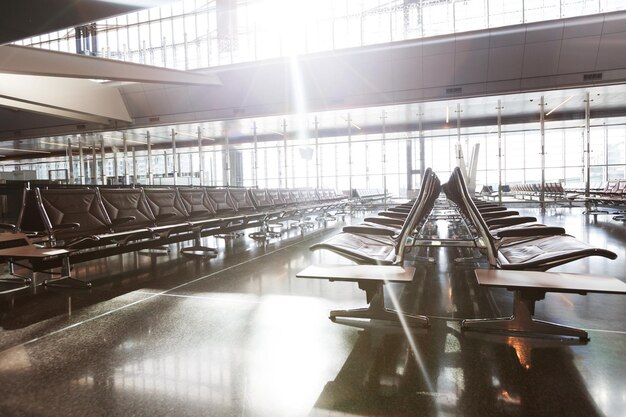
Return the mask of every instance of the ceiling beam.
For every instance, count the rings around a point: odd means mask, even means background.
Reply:
[[[0,98],[31,104],[37,106],[95,116],[99,118],[117,120],[127,122],[132,122],[131,118],[119,91],[116,87],[108,86],[87,80],[67,78],[53,78],[28,75],[0,74]],[[59,114],[50,114],[54,116]]]
[[[0,97],[0,107],[6,107],[15,110],[19,110],[51,116],[76,121],[93,123],[103,125],[109,125],[109,119],[103,117],[76,112],[69,111],[35,104]]]
[[[126,62],[109,59],[13,45],[0,46],[0,72],[5,73],[60,77],[95,79],[151,83],[209,85],[221,85],[219,77],[211,74],[204,74]]]

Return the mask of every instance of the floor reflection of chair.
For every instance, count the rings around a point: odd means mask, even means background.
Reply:
[[[335,412],[347,415],[414,415],[410,404],[415,401],[415,396],[407,395],[416,385],[415,378],[419,378],[415,360],[411,352],[410,344],[400,329],[388,327],[388,330],[370,329],[360,332],[353,349],[335,379],[327,383],[309,415],[312,417],[334,415],[329,413]],[[418,381],[417,385],[429,385],[422,381]]]

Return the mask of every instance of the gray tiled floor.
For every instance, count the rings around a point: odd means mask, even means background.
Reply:
[[[458,249],[435,248],[428,253],[438,259],[436,267],[420,264],[413,285],[389,285],[405,310],[432,316],[432,327],[406,333],[397,327],[364,325],[360,328],[333,323],[326,318],[330,309],[363,306],[365,297],[355,284],[297,279],[295,273],[313,263],[350,263],[326,252],[309,252],[308,246],[340,230],[340,224],[301,234],[294,232],[264,246],[246,238],[230,243],[210,242],[220,247],[221,256],[209,262],[179,258],[175,249],[166,257],[131,254],[75,266],[76,277],[95,279],[92,290],[45,289],[8,295],[0,299],[0,416],[372,416],[461,415],[466,416],[517,415],[622,416],[626,407],[626,332],[624,299],[620,296],[551,294],[537,304],[536,317],[588,329],[592,340],[582,345],[574,341],[548,340],[460,332],[460,319],[510,314],[511,296],[506,290],[483,290],[476,285],[471,267],[458,267],[450,260],[459,254]],[[550,209],[544,223],[563,225],[570,234],[619,253],[617,261],[598,259],[578,261],[556,270],[608,274],[624,279],[626,227],[606,217],[591,225],[578,209]],[[540,216],[535,209],[525,209],[530,214]]]

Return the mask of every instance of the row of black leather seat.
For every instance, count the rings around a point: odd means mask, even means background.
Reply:
[[[447,197],[457,206],[461,215],[466,219],[466,223],[472,226],[475,236],[483,242],[483,249],[489,263],[493,267],[504,269],[529,270],[535,270],[544,271],[557,266],[590,256],[600,256],[615,260],[617,256],[614,252],[605,249],[592,246],[566,234],[564,229],[557,227],[547,227],[533,223],[529,224],[525,221],[518,222],[516,226],[497,229],[495,233],[493,227],[489,226],[467,189],[465,182],[458,167],[453,172],[447,184],[443,187]]]
[[[326,191],[302,190],[226,189],[186,188],[133,188],[114,189],[106,188],[40,189],[35,189],[38,208],[45,227],[44,235],[52,246],[76,246],[78,242],[88,240],[97,243],[102,237],[129,240],[144,235],[146,231],[170,234],[196,228],[211,228],[215,226],[248,228],[258,226],[260,220],[268,218],[285,218],[318,210],[329,210],[339,205],[338,195]]]
[[[246,229],[267,227],[269,221],[300,220],[304,217],[316,214],[323,220],[329,211],[343,211],[346,201],[343,196],[330,190],[245,189],[179,188],[140,188],[76,187],[70,188],[36,188],[25,192],[23,208],[16,225],[11,228],[15,231],[27,233],[34,242],[46,247],[68,250],[61,255],[42,259],[30,259],[34,270],[43,271],[56,267],[63,263],[67,268],[70,264],[127,252],[153,248],[190,240],[194,241],[194,254],[216,255],[215,249],[202,246],[200,240],[204,236],[219,235],[223,236]]]
[[[364,223],[358,226],[350,226],[344,227],[343,232],[336,235],[324,242],[313,245],[310,249],[315,250],[324,249],[332,251],[360,264],[387,265],[395,265],[402,264],[404,258],[408,238],[419,231],[427,219],[441,190],[440,182],[437,176],[429,168],[424,173],[419,195],[409,203],[400,207],[409,209],[407,213],[395,212],[387,212],[391,217],[384,216],[377,218],[366,218]]]

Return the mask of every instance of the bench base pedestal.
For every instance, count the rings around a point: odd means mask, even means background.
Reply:
[[[528,294],[522,290],[516,290],[514,296],[513,315],[507,318],[487,319],[467,319],[462,322],[462,330],[515,333],[514,334],[545,336],[548,335],[574,337],[578,338],[583,341],[589,341],[588,333],[584,330],[539,320],[533,319],[535,300],[544,298],[542,295],[539,299],[536,295]]]
[[[369,281],[365,283],[360,282],[358,286],[366,291],[366,296],[369,302],[369,306],[364,308],[351,309],[345,310],[332,310],[329,315],[330,321],[336,321],[337,318],[349,318],[378,320],[392,322],[406,323],[409,326],[429,326],[428,317],[419,315],[412,315],[385,308],[384,303],[383,286],[383,282],[373,282]]]

